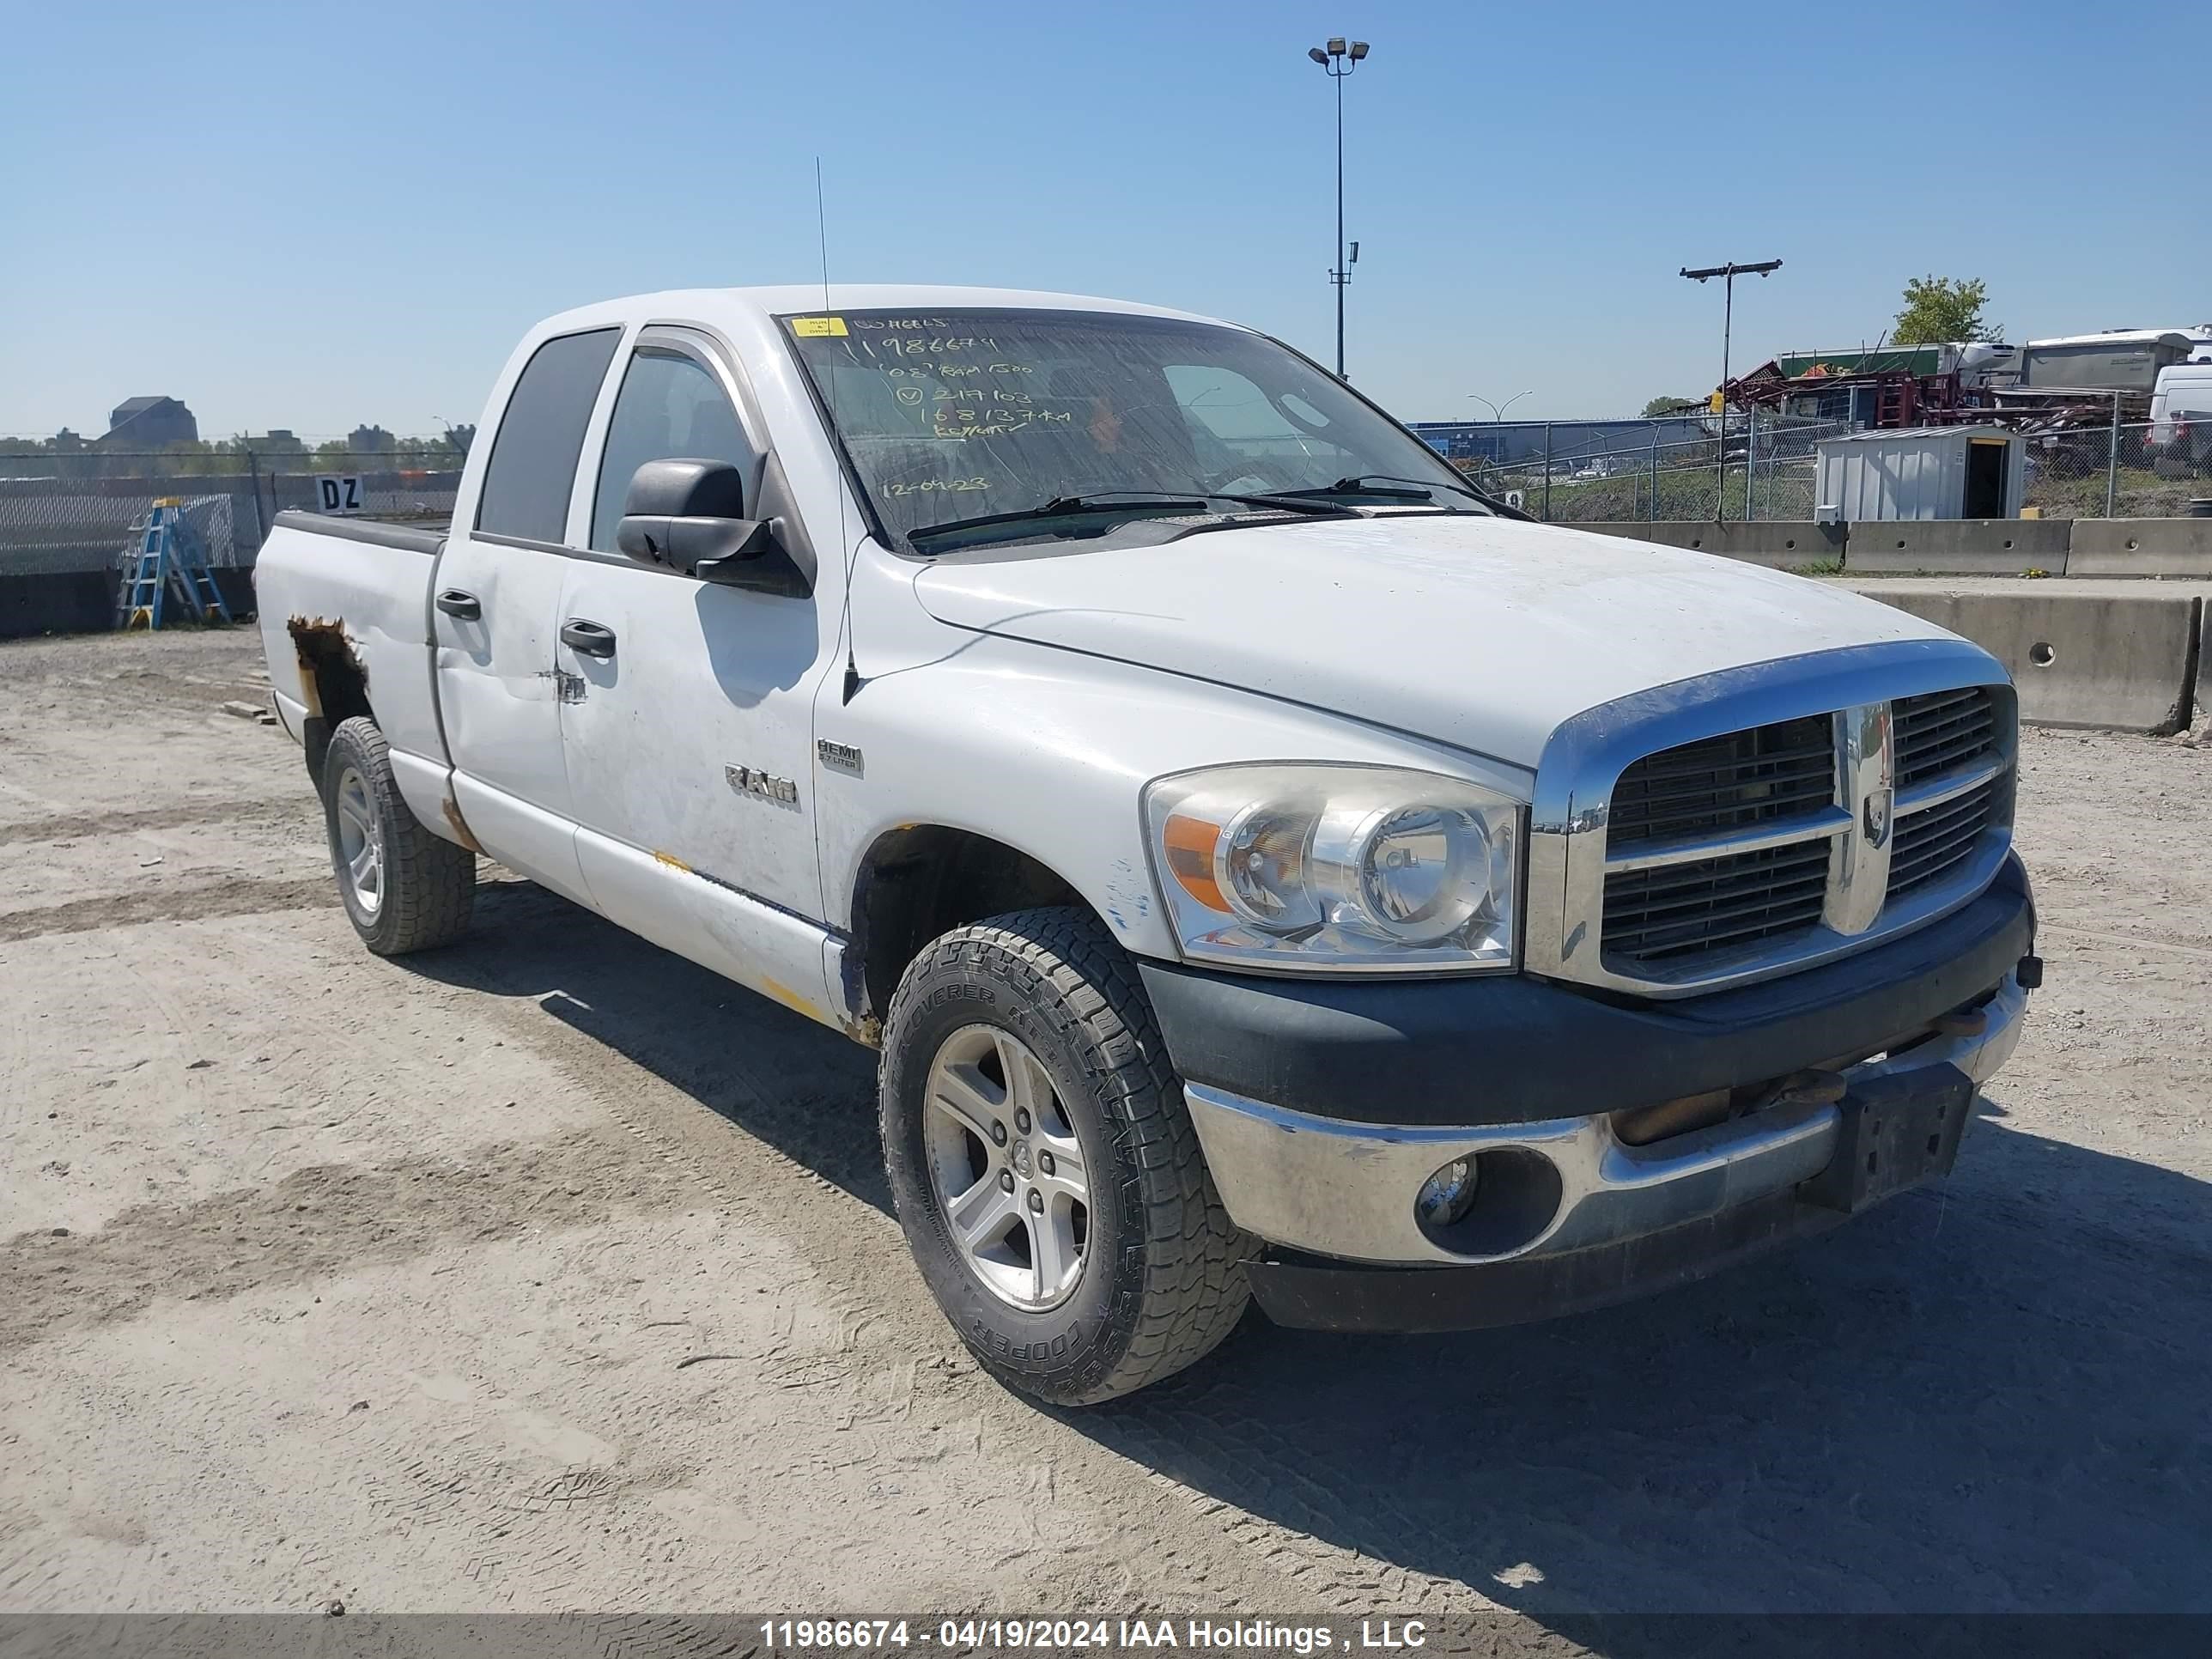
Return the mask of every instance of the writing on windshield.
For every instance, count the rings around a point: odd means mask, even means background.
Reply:
[[[935,524],[1096,492],[1267,493],[1324,488],[1347,476],[1384,472],[1437,478],[1442,490],[1457,482],[1429,450],[1315,367],[1263,337],[1226,326],[1114,313],[963,309],[930,313],[861,310],[782,319],[876,513],[895,540]]]

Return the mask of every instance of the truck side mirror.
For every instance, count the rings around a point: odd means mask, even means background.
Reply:
[[[744,482],[738,469],[722,461],[678,457],[647,462],[632,477],[617,531],[617,547],[627,556],[640,562],[666,567],[709,582],[791,597],[804,597],[811,588],[777,539],[770,522],[744,517]]]
[[[623,555],[644,563],[663,565],[692,574],[702,562],[718,562],[757,540],[762,526],[744,517],[743,480],[737,469],[725,463],[696,459],[667,459],[645,463],[632,477],[617,531],[617,544]]]

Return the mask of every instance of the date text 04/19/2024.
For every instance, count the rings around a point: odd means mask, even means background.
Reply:
[[[931,1622],[908,1618],[784,1619],[763,1620],[759,1626],[764,1644],[775,1650],[857,1652],[925,1646],[956,1651],[1033,1649],[1041,1651],[1198,1650],[1312,1655],[1335,1651],[1418,1650],[1425,1645],[1425,1626],[1419,1620],[1362,1620],[1356,1632],[1338,1632],[1327,1626],[1276,1622],[1262,1619],[951,1619]]]

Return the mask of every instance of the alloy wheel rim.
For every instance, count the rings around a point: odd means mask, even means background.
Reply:
[[[362,915],[374,917],[380,910],[383,894],[383,848],[380,828],[363,778],[356,769],[349,767],[341,774],[335,789],[339,856],[355,905]]]
[[[1087,1256],[1091,1214],[1087,1167],[1071,1119],[1043,1064],[1017,1036],[997,1027],[976,1024],[955,1031],[941,1044],[927,1074],[923,1135],[933,1192],[953,1242],[969,1271],[998,1300],[1025,1311],[1043,1311],[1066,1299],[1080,1280]]]

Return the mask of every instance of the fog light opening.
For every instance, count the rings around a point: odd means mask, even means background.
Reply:
[[[1532,1148],[1506,1146],[1470,1153],[1439,1167],[1413,1194],[1414,1222],[1431,1242],[1452,1255],[1471,1259],[1502,1256],[1525,1248],[1547,1231],[1558,1212],[1564,1191],[1559,1170],[1547,1157]]]
[[[1460,1158],[1441,1167],[1426,1180],[1417,1195],[1415,1206],[1418,1217],[1428,1227],[1447,1227],[1463,1218],[1474,1200],[1479,1180],[1477,1162],[1472,1158]]]

